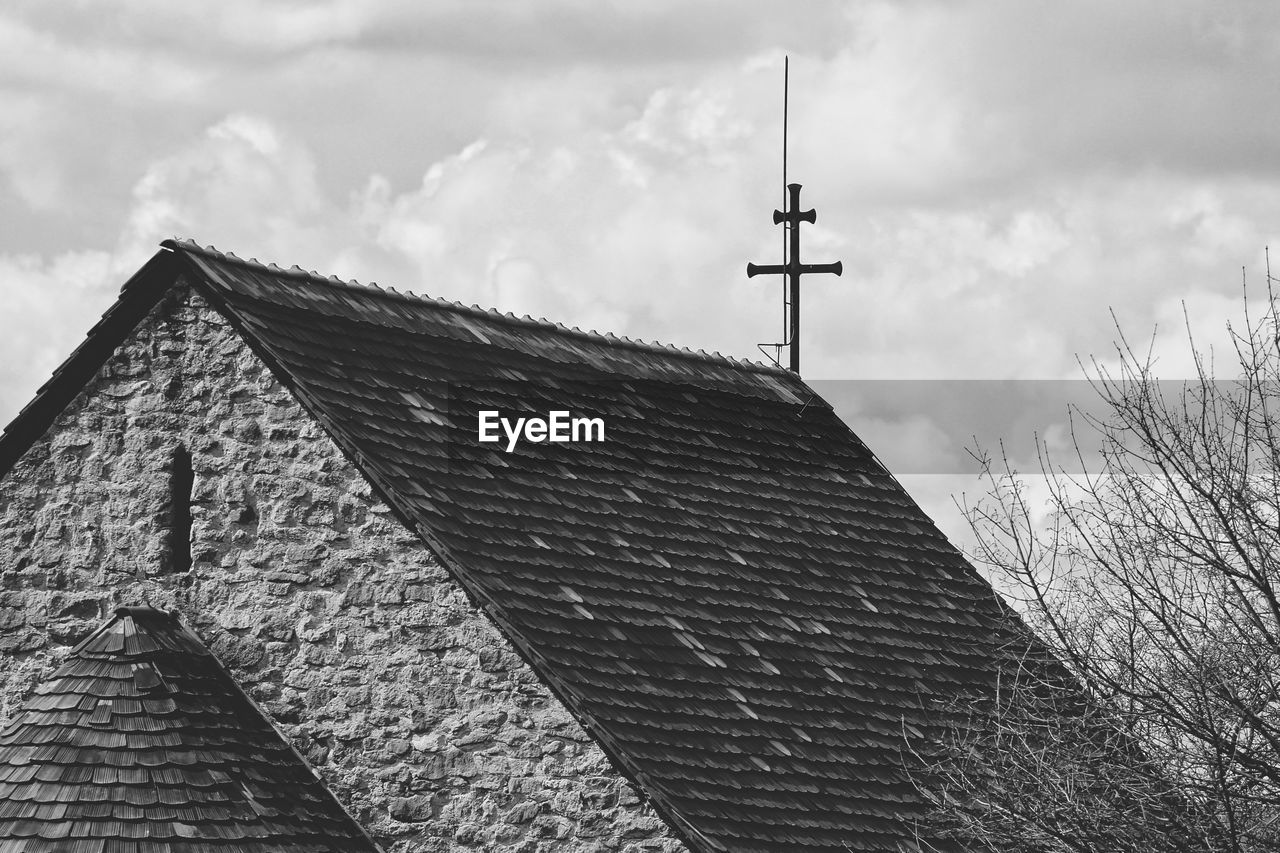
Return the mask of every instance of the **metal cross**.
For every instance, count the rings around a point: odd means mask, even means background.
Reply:
[[[789,210],[785,213],[776,209],[773,213],[773,223],[778,224],[786,222],[789,228],[789,259],[786,264],[768,265],[747,264],[748,278],[760,274],[786,274],[789,279],[790,327],[788,344],[790,348],[790,370],[798,374],[800,369],[800,276],[806,273],[833,273],[839,277],[842,273],[842,263],[838,261],[827,264],[801,264],[800,259],[800,231],[799,226],[801,222],[816,223],[816,210],[800,211],[799,197],[801,185],[797,183],[787,184],[789,195]]]

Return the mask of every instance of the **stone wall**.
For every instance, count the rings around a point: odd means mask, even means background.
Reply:
[[[324,776],[336,794],[390,851],[680,851],[684,848],[416,538],[403,529],[354,468],[218,314],[183,286],[166,297],[41,440],[0,483],[0,725],[70,648],[121,604],[147,603],[177,609]],[[175,572],[170,546],[172,470],[178,445],[190,451],[194,473],[190,572]]]

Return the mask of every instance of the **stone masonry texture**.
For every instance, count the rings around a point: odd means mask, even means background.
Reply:
[[[319,772],[357,819],[390,851],[450,851],[675,853],[686,849],[416,537],[403,528],[358,472],[221,317],[185,286],[175,287],[0,484],[0,726],[15,712],[37,682],[117,606],[143,603],[177,610]],[[173,572],[171,498],[174,461],[180,446],[190,453],[193,467],[191,569]]]

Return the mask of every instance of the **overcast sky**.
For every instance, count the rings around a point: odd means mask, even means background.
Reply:
[[[0,423],[9,421],[163,239],[177,235],[241,255],[641,338],[759,358],[755,344],[780,335],[779,284],[744,277],[745,262],[778,263],[781,236],[770,215],[780,203],[782,58],[791,55],[790,174],[819,218],[803,232],[807,262],[844,261],[845,276],[805,280],[805,377],[815,379],[1078,379],[1077,357],[1111,355],[1113,310],[1126,332],[1146,341],[1157,326],[1163,376],[1185,373],[1184,304],[1205,346],[1239,313],[1242,266],[1261,282],[1263,251],[1280,230],[1280,5],[1267,2],[751,2],[740,0],[359,2],[63,3],[9,1],[0,12]],[[918,412],[850,406],[850,421],[933,513],[944,513],[948,488],[973,482],[933,459],[957,452],[968,432],[917,398]]]

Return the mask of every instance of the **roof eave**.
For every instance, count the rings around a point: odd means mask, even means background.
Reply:
[[[61,413],[87,385],[116,349],[149,313],[174,281],[180,268],[180,260],[172,250],[161,249],[123,285],[119,296],[90,330],[83,341],[40,388],[34,397],[4,429],[0,437],[0,478],[5,477],[28,449],[41,438]]]

